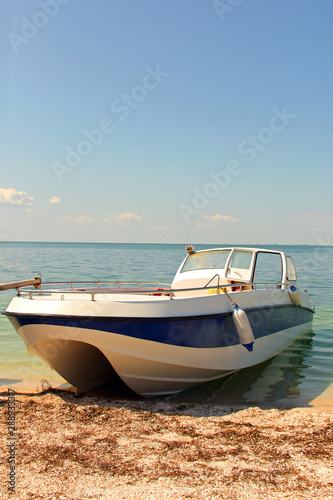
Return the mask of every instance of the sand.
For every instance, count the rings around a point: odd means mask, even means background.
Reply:
[[[108,499],[245,499],[333,499],[333,408],[296,408],[289,410],[212,406],[197,404],[115,399],[51,390],[37,394],[29,395],[16,394],[15,421],[16,494],[7,491],[6,477],[8,473],[8,405],[1,406],[1,487],[0,498],[65,500]],[[7,399],[3,393],[1,399]]]

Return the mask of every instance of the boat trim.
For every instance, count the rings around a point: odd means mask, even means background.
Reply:
[[[200,315],[179,316],[145,317],[103,316],[94,316],[93,318],[97,320],[112,321],[155,321],[179,321],[199,319],[218,318],[232,315],[232,312],[230,312],[212,314]],[[4,310],[0,313],[7,316],[22,317],[32,317],[55,318],[78,319],[86,319],[87,317],[91,318],[91,316],[83,315],[54,314],[44,313],[27,313],[9,312]],[[302,306],[297,306],[293,304],[278,304],[276,305],[251,308],[247,308],[246,312],[251,312],[281,308],[296,308],[305,310],[315,314],[315,310]]]

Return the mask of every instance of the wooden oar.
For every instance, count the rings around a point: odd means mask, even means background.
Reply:
[[[35,288],[40,288],[41,286],[41,279],[38,275],[33,279],[20,281],[2,284],[0,284],[0,291],[2,290],[6,290],[16,288],[28,286],[35,286]]]

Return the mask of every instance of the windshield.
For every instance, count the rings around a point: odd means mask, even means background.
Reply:
[[[231,250],[215,250],[213,251],[208,251],[195,253],[189,255],[182,268],[180,272],[185,272],[189,271],[205,269],[224,269],[229,255]]]

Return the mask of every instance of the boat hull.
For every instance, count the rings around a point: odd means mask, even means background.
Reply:
[[[6,312],[31,353],[37,354],[69,382],[83,390],[94,387],[115,378],[116,374],[135,392],[146,397],[176,393],[204,382],[222,377],[238,370],[258,364],[278,354],[302,334],[312,329],[313,312],[309,308],[298,307],[285,300],[275,305],[253,306],[246,310],[255,338],[254,350],[250,353],[240,342],[233,322],[231,304],[225,301],[225,312],[184,316],[172,316],[171,301],[167,300],[170,315],[142,317],[88,316],[80,315],[70,316],[62,314]]]

